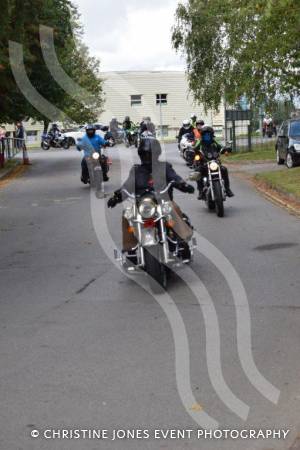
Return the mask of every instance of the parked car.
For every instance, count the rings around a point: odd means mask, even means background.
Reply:
[[[84,125],[72,131],[66,132],[64,134],[67,139],[68,137],[69,145],[76,145],[78,139],[82,139],[82,138],[85,134],[85,125]],[[102,128],[104,128],[104,124],[97,123],[96,125],[95,123],[96,129],[96,133],[103,137],[107,131],[103,131]]]
[[[300,163],[300,118],[295,119],[291,119],[284,122],[281,126],[278,133],[275,149],[276,149],[277,164],[284,164],[284,162],[289,169]]]

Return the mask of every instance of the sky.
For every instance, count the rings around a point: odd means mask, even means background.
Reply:
[[[99,57],[101,61],[101,71],[132,70],[184,70],[185,66],[184,61],[172,48],[171,41],[171,28],[174,23],[174,14],[179,0],[74,0],[74,3],[78,6],[85,32],[84,41],[89,47],[91,55]]]

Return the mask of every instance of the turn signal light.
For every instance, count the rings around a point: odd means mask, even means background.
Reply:
[[[133,234],[134,232],[134,227],[130,226],[128,228],[128,233]]]
[[[173,220],[168,220],[166,223],[166,227],[169,228],[173,228],[175,225],[175,221]]]

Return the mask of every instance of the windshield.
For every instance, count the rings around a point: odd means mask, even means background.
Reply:
[[[300,137],[300,121],[294,121],[296,122],[291,122],[290,131],[290,136],[293,137]]]

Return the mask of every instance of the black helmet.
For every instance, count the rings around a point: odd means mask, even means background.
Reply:
[[[96,132],[96,128],[94,124],[88,124],[87,126],[86,124],[85,130],[86,128],[86,133],[89,137],[93,137],[94,136]]]
[[[154,161],[157,161],[159,157],[161,154],[161,147],[159,141],[154,138],[148,137],[146,138],[142,138],[139,145],[138,150],[138,154],[140,158],[142,163],[147,164],[151,164],[153,160]]]
[[[208,145],[212,143],[214,138],[214,130],[212,127],[208,126],[204,126],[201,131],[202,139],[203,143]]]
[[[124,120],[125,122],[129,122],[130,121],[130,117],[128,116],[126,116]]]
[[[205,124],[205,122],[201,119],[197,119],[196,124],[197,125],[201,126],[202,128]]]

